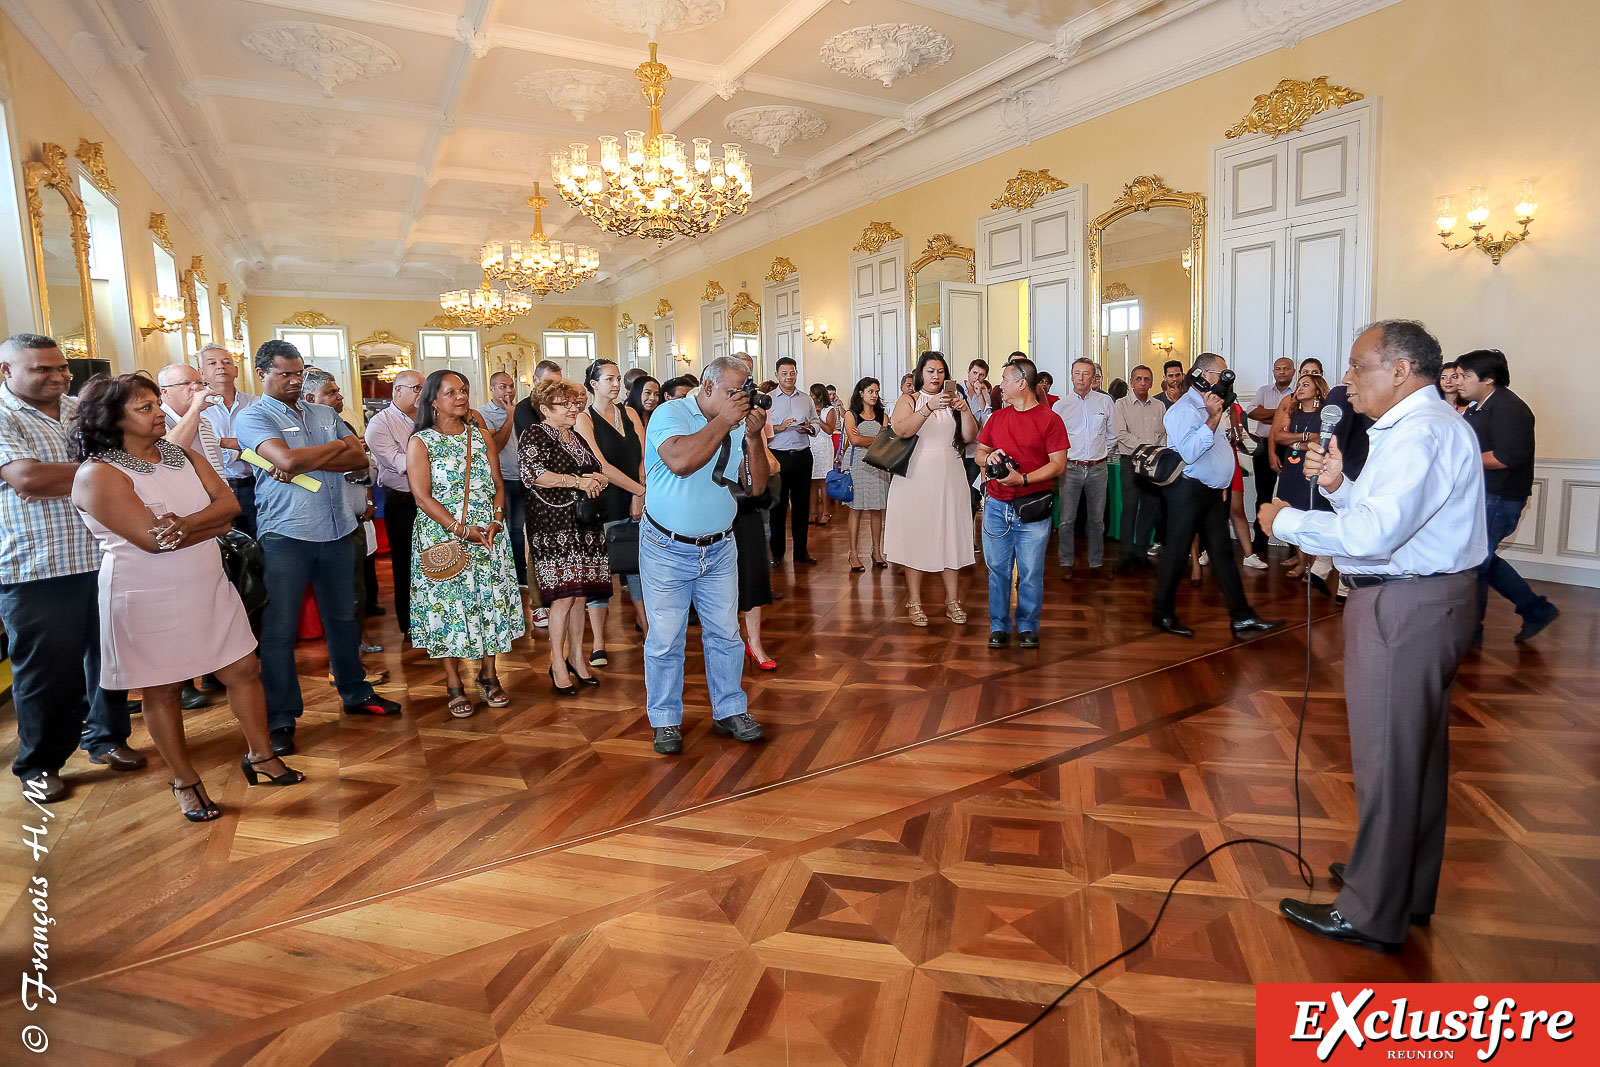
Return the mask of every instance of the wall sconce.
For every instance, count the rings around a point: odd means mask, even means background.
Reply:
[[[152,298],[153,317],[155,321],[151,325],[139,327],[141,338],[147,338],[153,332],[171,333],[177,331],[184,325],[185,319],[184,303],[181,297],[157,295]]]
[[[1474,236],[1468,241],[1455,244],[1449,243],[1458,220],[1456,198],[1452,193],[1436,196],[1436,225],[1444,247],[1452,251],[1476,246],[1490,257],[1493,264],[1498,265],[1506,251],[1526,239],[1538,205],[1534,179],[1523,179],[1517,182],[1517,196],[1514,212],[1521,229],[1520,233],[1507,232],[1499,239],[1483,236],[1489,214],[1487,189],[1481,185],[1469,187],[1466,194],[1466,218]]]
[[[808,316],[804,321],[803,329],[806,338],[811,341],[819,341],[824,344],[825,348],[830,347],[834,338],[828,336],[826,319],[814,319]]]
[[[1192,268],[1192,253],[1191,249],[1186,248],[1182,251],[1181,258],[1181,264],[1186,276],[1190,276]]]
[[[1160,335],[1152,335],[1151,342],[1154,347],[1159,350],[1165,355],[1170,356],[1175,346],[1175,337],[1168,335],[1164,337]]]
[[[674,342],[670,347],[670,351],[674,359],[687,365],[692,364],[692,358],[686,347],[680,343]]]

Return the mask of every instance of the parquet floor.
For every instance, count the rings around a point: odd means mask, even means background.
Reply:
[[[1172,878],[1211,845],[1236,834],[1294,843],[1293,749],[1308,635],[1315,654],[1302,771],[1306,856],[1318,873],[1345,851],[1356,821],[1342,699],[1338,609],[1317,597],[1308,629],[1302,589],[1273,571],[1245,577],[1261,613],[1296,621],[1277,635],[1235,643],[1213,586],[1182,591],[1179,608],[1198,636],[1185,642],[1149,630],[1149,578],[1047,584],[1043,650],[987,650],[980,565],[965,583],[972,623],[911,629],[895,572],[847,573],[841,529],[813,533],[818,568],[781,567],[765,633],[780,670],[745,679],[770,741],[754,748],[711,735],[697,647],[691,644],[685,755],[655,757],[643,709],[641,654],[628,618],[613,611],[603,686],[569,699],[549,693],[543,630],[502,665],[513,705],[455,721],[443,709],[442,673],[413,650],[400,655],[391,616],[373,620],[391,695],[409,704],[401,721],[342,719],[316,645],[300,648],[308,710],[299,732],[304,786],[247,790],[236,768],[243,740],[222,706],[190,715],[190,743],[225,818],[197,827],[178,818],[158,758],[147,771],[121,776],[73,758],[74,797],[53,809],[48,854],[35,863],[14,829],[0,833],[0,970],[15,975],[31,954],[27,878],[50,879],[52,1005],[25,1019],[14,996],[0,1004],[0,1048],[29,1021],[49,1031],[48,1063],[961,1064],[1006,1037],[1077,976],[1141,935]],[[1221,852],[1186,881],[1152,942],[1084,987],[994,1064],[1220,1064],[1252,1062],[1254,982],[1314,980],[1600,980],[1600,593],[1549,586],[1566,616],[1527,649],[1513,645],[1510,609],[1494,604],[1486,649],[1463,664],[1452,731],[1451,828],[1438,915],[1397,958],[1385,958],[1300,935],[1275,914],[1278,897],[1302,891],[1289,857],[1250,845]],[[38,821],[13,788],[0,790],[0,816],[13,829]]]

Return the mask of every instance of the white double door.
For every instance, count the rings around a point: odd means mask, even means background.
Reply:
[[[875,253],[853,253],[850,260],[851,284],[851,327],[852,363],[855,378],[876,377],[887,402],[898,395],[898,381],[908,368],[904,241],[897,238]]]

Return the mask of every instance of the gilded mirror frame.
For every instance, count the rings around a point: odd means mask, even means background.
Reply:
[[[1111,223],[1154,207],[1177,207],[1189,211],[1191,225],[1189,286],[1190,294],[1189,319],[1189,350],[1191,360],[1202,352],[1204,293],[1204,237],[1206,214],[1205,197],[1202,193],[1181,192],[1169,188],[1157,174],[1139,176],[1125,186],[1111,209],[1097,217],[1090,223],[1086,242],[1090,276],[1089,351],[1097,361],[1101,342],[1102,274],[1100,251],[1102,233]]]
[[[83,345],[88,358],[95,358],[97,354],[92,284],[89,267],[89,237],[86,208],[74,188],[66,151],[59,145],[47,142],[41,145],[42,161],[25,163],[22,169],[24,190],[30,230],[30,249],[38,290],[41,332],[53,337],[44,251],[44,219],[43,190],[46,185],[62,196],[69,212],[72,242],[77,271],[84,324]]]
[[[937,233],[929,238],[921,255],[906,267],[907,344],[912,366],[921,355],[917,347],[916,301],[915,281],[918,272],[932,263],[946,259],[964,259],[967,264],[967,281],[972,284],[976,282],[975,253],[973,248],[956,244],[952,236],[946,233]]]

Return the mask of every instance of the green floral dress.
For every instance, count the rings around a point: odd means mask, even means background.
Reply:
[[[443,582],[431,580],[414,563],[412,575],[412,642],[433,658],[450,657],[473,658],[510,651],[513,641],[526,632],[508,536],[502,531],[488,551],[478,544],[469,545],[469,564],[458,576]],[[432,497],[453,516],[460,515],[466,466],[466,434],[446,435],[430,428],[414,435],[428,448]],[[466,525],[486,526],[493,518],[493,475],[490,466],[496,455],[474,426],[471,489]],[[448,537],[444,529],[419,509],[412,532],[414,559],[424,547]]]

